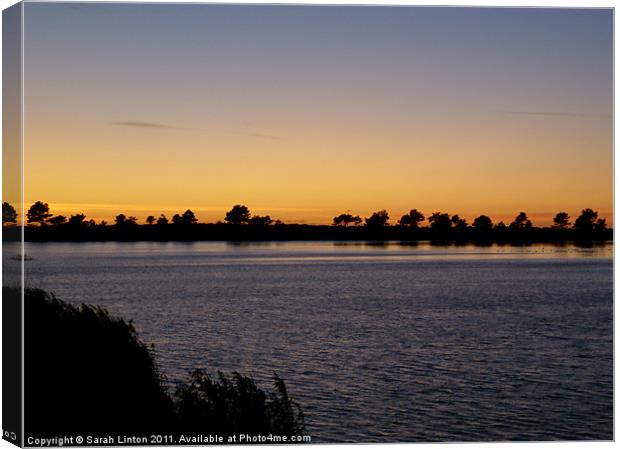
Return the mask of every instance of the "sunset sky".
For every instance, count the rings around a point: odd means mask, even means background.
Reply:
[[[411,208],[460,214],[470,219],[482,213],[507,221],[524,209],[537,225],[547,225],[555,213],[563,209],[575,217],[583,207],[592,207],[611,222],[613,205],[612,148],[613,118],[612,10],[371,7],[25,3],[25,205],[40,199],[49,203],[53,213],[85,213],[90,218],[110,220],[118,212],[144,219],[147,215],[172,214],[191,208],[201,221],[217,221],[234,204],[246,204],[253,212],[290,222],[330,223],[333,216],[346,211],[365,216],[376,210],[387,209],[393,222]]]

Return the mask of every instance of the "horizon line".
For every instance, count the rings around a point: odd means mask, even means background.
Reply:
[[[89,219],[111,221],[118,215],[135,216],[138,222],[145,222],[147,217],[152,214],[156,219],[163,214],[170,220],[174,214],[181,214],[187,210],[191,210],[196,215],[201,215],[200,223],[209,224],[224,220],[225,215],[233,206],[216,206],[182,207],[170,205],[161,206],[126,203],[62,203],[48,202],[50,213],[54,215],[64,215],[67,219],[71,215],[84,214]],[[404,208],[398,213],[392,213],[385,208],[370,209],[366,212],[357,213],[350,209],[335,209],[292,207],[248,207],[251,215],[270,216],[274,221],[279,220],[287,224],[318,225],[332,225],[333,218],[344,213],[359,216],[363,219],[370,216],[375,212],[387,210],[390,217],[388,221],[396,223],[413,208]],[[446,208],[416,208],[426,216],[423,222],[427,222],[430,215],[437,212],[452,215],[457,215],[472,223],[477,216],[486,215],[496,223],[503,221],[506,225],[511,221],[521,212],[525,212],[534,225],[540,227],[542,222],[551,223],[555,215],[560,212],[567,212],[573,220],[585,209],[590,208],[597,212],[599,218],[604,218],[609,222],[609,226],[613,226],[614,210],[586,206],[577,208],[571,207],[559,209],[555,211],[539,211],[527,212],[527,207],[511,212],[465,212],[461,213],[445,212]],[[24,216],[32,203],[36,202],[24,202]],[[276,213],[294,213],[289,217],[278,217]],[[308,212],[307,217],[303,217],[303,212]],[[243,201],[235,204],[243,205]],[[145,217],[136,217],[140,214]]]

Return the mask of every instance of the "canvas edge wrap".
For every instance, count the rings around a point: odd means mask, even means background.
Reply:
[[[9,245],[13,246],[9,253],[4,252],[21,260],[19,272],[8,272],[3,266],[2,325],[2,356],[3,368],[2,393],[3,439],[20,447],[23,445],[23,256],[23,163],[23,3],[20,2],[2,11],[3,47],[3,178],[3,200],[15,206],[20,218],[16,224],[3,229],[3,246]],[[16,254],[12,254],[16,247],[22,249]]]

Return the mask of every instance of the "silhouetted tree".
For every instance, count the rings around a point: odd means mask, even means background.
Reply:
[[[362,219],[358,216],[354,216],[350,214],[345,213],[333,218],[333,225],[342,225],[346,227],[350,224],[359,225],[362,221]]]
[[[121,225],[125,223],[127,216],[123,214],[120,214],[115,217],[115,222],[117,225]]]
[[[49,208],[48,204],[40,201],[37,201],[30,207],[27,213],[27,223],[37,223],[41,226],[45,225],[46,220],[52,216],[49,212]]]
[[[169,221],[168,221],[167,217],[163,214],[161,214],[159,218],[157,220],[157,225],[163,226],[168,224]]]
[[[493,222],[488,215],[481,215],[473,219],[472,225],[475,231],[476,238],[481,239],[490,239],[492,235],[493,229]]]
[[[408,226],[412,228],[418,228],[420,223],[424,221],[425,219],[424,215],[416,209],[412,209],[408,214],[402,216],[399,221],[399,224],[403,226]]]
[[[69,224],[73,226],[80,226],[83,224],[86,217],[84,214],[77,214],[75,215],[71,215],[68,221]]]
[[[452,220],[449,214],[447,213],[434,212],[428,219],[429,224],[431,229],[435,234],[439,234],[445,237],[449,232],[451,228],[452,224]]]
[[[154,216],[153,215],[149,215],[146,219],[146,223],[149,225],[153,225],[154,224],[156,220]]]
[[[487,235],[491,233],[493,226],[492,220],[489,216],[483,215],[479,215],[481,216],[476,217],[473,222],[473,226],[476,231],[478,235],[482,236],[483,235]]]
[[[520,212],[514,220],[509,226],[510,229],[521,230],[529,229],[532,228],[532,224],[527,215],[525,212]]]
[[[453,225],[455,230],[462,232],[466,227],[467,229],[467,223],[465,219],[463,219],[458,215],[454,215],[451,217],[451,221]]]
[[[606,229],[607,229],[606,220],[606,219],[602,218],[604,219],[599,218],[594,224],[594,231],[602,231]]]
[[[504,232],[507,228],[507,227],[502,220],[493,227],[493,229],[496,231],[500,232]]]
[[[250,218],[250,211],[246,206],[242,205],[236,205],[228,212],[227,212],[224,220],[228,223],[234,225],[239,225],[248,223]]]
[[[570,225],[570,217],[568,213],[564,212],[558,212],[553,219],[553,228],[560,229],[565,229],[569,227]]]
[[[136,224],[137,222],[137,218],[132,216],[127,217],[123,214],[120,214],[115,217],[115,221],[116,225],[120,227],[123,226],[131,226]]]
[[[2,220],[3,224],[13,224],[17,222],[17,213],[13,206],[7,202],[3,202],[2,205]]]
[[[365,219],[366,226],[376,228],[382,228],[388,224],[389,218],[389,213],[385,210],[380,210],[382,211],[375,212],[369,217]]]
[[[249,224],[255,226],[267,226],[272,224],[273,220],[268,215],[266,216],[254,216],[249,219]]]
[[[191,210],[187,209],[183,214],[179,215],[180,214],[175,214],[172,219],[172,223],[178,225],[187,225],[194,224],[198,221],[197,220],[194,214]]]
[[[493,228],[493,233],[494,237],[498,240],[505,240],[507,237],[507,232],[508,228],[503,221],[500,221],[500,222],[494,225]]]
[[[341,214],[333,218],[333,222],[332,223],[333,225],[338,226],[342,225],[346,226],[345,221],[346,218],[352,216],[349,214]]]
[[[583,209],[581,215],[576,219],[574,224],[574,228],[581,233],[591,233],[593,230],[598,217],[598,212],[595,211],[589,208],[585,208],[587,209]]]
[[[184,224],[194,224],[198,221],[193,212],[189,209],[182,214],[183,225]]]
[[[52,225],[59,225],[65,223],[67,220],[65,216],[61,215],[57,215],[48,219],[48,222]]]

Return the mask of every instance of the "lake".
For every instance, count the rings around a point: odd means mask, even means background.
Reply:
[[[252,374],[261,387],[269,387],[271,373],[278,372],[304,410],[308,432],[315,442],[364,442],[581,439],[613,439],[613,246],[585,247],[544,245],[487,247],[313,242],[231,244],[222,242],[170,243],[151,242],[107,243],[26,243],[26,285],[50,290],[63,300],[101,305],[116,315],[132,320],[142,340],[155,346],[156,359],[171,383],[184,379],[193,368]],[[10,251],[4,251],[5,270],[16,264]]]

